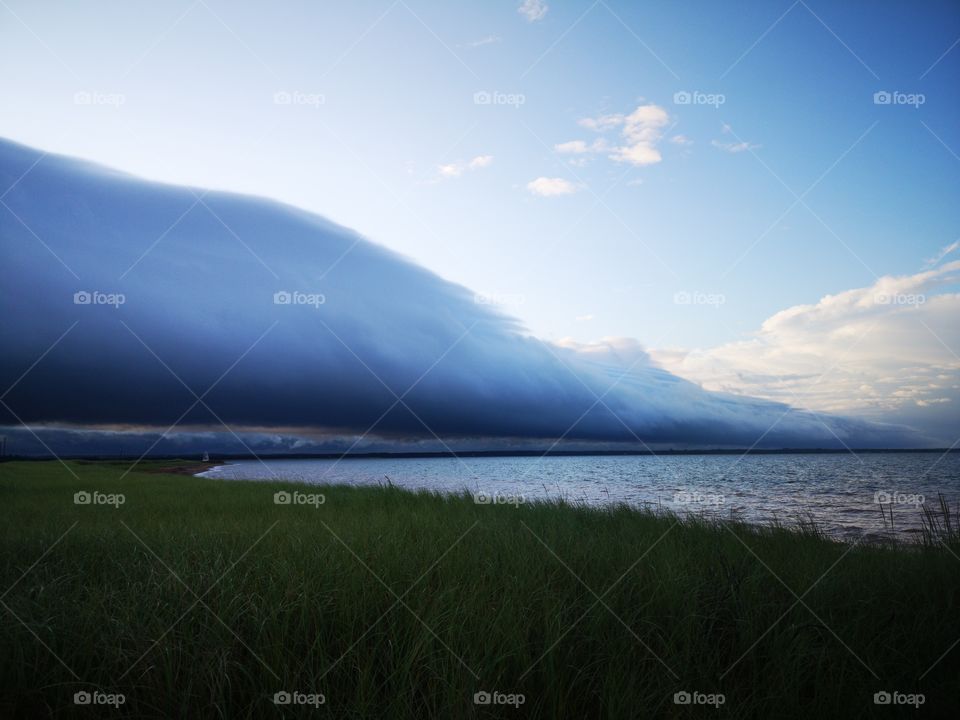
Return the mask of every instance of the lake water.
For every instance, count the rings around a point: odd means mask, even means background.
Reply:
[[[960,454],[893,453],[889,454],[821,454],[645,456],[511,457],[458,458],[235,461],[202,474],[207,477],[241,480],[285,480],[316,484],[378,485],[388,479],[399,487],[447,492],[466,490],[499,503],[563,497],[570,501],[599,505],[622,502],[679,512],[738,518],[755,524],[778,520],[788,526],[809,518],[830,534],[844,538],[896,536],[914,537],[921,526],[922,504],[934,505],[942,493],[954,509],[960,500]],[[881,508],[893,512],[893,527],[882,519]]]

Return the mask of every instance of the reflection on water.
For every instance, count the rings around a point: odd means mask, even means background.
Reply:
[[[390,459],[236,461],[203,474],[209,477],[244,480],[288,480],[316,484],[377,485],[387,477],[400,487],[448,492],[466,490],[504,499],[519,496],[527,500],[563,497],[570,501],[599,505],[617,502],[763,523],[778,520],[787,525],[810,519],[828,533],[845,537],[894,535],[909,537],[921,528],[922,503],[935,504],[939,492],[955,507],[960,500],[960,454],[894,453],[890,454],[766,455],[631,456],[519,458],[515,457]],[[893,529],[888,519],[893,511]],[[888,514],[884,522],[881,507]]]

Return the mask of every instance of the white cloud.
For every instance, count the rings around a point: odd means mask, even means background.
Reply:
[[[459,162],[439,165],[437,169],[439,175],[444,178],[455,178],[460,176],[466,171],[470,171],[490,166],[494,159],[492,155],[477,156],[465,163]]]
[[[645,142],[616,148],[614,153],[610,158],[620,162],[626,162],[635,165],[641,166],[659,163],[662,159],[660,152],[650,144]]]
[[[661,107],[654,104],[639,105],[631,114],[612,114],[602,115],[596,118],[584,118],[578,121],[581,126],[598,132],[604,132],[614,128],[621,128],[621,144],[610,147],[606,141],[602,139],[588,147],[583,141],[572,141],[556,147],[557,151],[576,152],[585,152],[589,149],[594,152],[610,152],[609,157],[618,162],[624,162],[639,166],[651,165],[662,161],[662,156],[657,147],[663,136],[664,129],[670,122],[669,114]],[[568,150],[559,150],[565,146]]]
[[[492,163],[493,159],[492,155],[475,156],[468,164],[468,169],[474,169],[488,167]]]
[[[693,144],[693,140],[682,134],[678,134],[671,137],[670,140],[671,143],[682,146],[688,146]]]
[[[669,122],[669,115],[663,108],[652,104],[637,107],[634,111],[624,119],[623,137],[628,143],[616,149],[611,157],[619,161],[628,162],[635,165],[645,165],[657,163],[662,159],[656,146],[662,137],[663,129]]]
[[[574,140],[554,145],[555,151],[560,153],[579,154],[590,152],[590,148],[585,141],[579,140]]]
[[[535,22],[543,19],[549,10],[549,6],[542,0],[524,0],[518,8],[518,12],[529,22]]]
[[[791,307],[769,317],[753,337],[712,348],[685,352],[674,349],[650,353],[664,368],[711,389],[784,402],[822,412],[855,414],[872,419],[914,423],[927,422],[941,431],[958,431],[957,405],[960,401],[960,346],[960,293],[947,291],[960,282],[960,260],[912,275],[880,278],[873,285],[822,297],[817,303]]]
[[[574,154],[601,153],[609,150],[609,144],[605,138],[598,138],[589,144],[582,140],[574,140],[554,145],[554,150],[559,153],[566,154]]]
[[[562,178],[554,178],[540,177],[526,184],[527,190],[533,194],[543,197],[566,195],[575,193],[580,189],[578,186]]]

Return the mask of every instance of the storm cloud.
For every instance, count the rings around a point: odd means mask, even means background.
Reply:
[[[165,429],[208,427],[224,432],[283,427],[284,432],[417,439],[557,440],[644,443],[660,446],[863,447],[925,444],[905,430],[794,409],[784,404],[707,391],[658,367],[638,345],[629,342],[589,348],[558,346],[536,339],[484,297],[443,279],[400,256],[318,216],[266,199],[151,183],[104,168],[0,141],[0,189],[7,190],[0,206],[0,299],[3,309],[0,343],[1,422],[9,427]]]

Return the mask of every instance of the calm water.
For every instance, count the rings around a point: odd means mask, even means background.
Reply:
[[[288,480],[316,484],[377,485],[387,479],[400,487],[448,492],[466,490],[506,501],[564,497],[571,501],[600,505],[617,502],[763,523],[778,520],[788,525],[810,518],[831,534],[846,537],[895,535],[909,537],[921,527],[921,502],[934,503],[941,492],[955,508],[960,499],[960,454],[899,453],[895,454],[826,455],[676,456],[505,458],[470,458],[306,460],[237,461],[202,474],[208,477],[243,480]],[[882,521],[879,499],[885,510],[893,509],[894,527]]]

